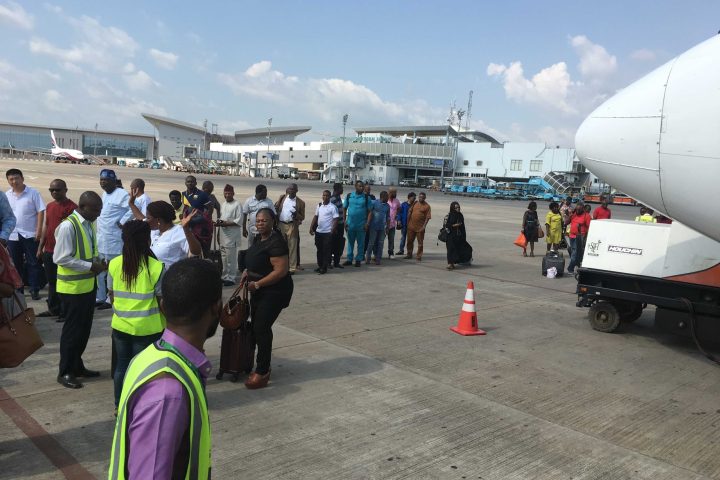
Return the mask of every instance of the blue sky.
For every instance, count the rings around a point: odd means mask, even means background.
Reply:
[[[349,126],[416,124],[445,124],[452,101],[465,110],[469,90],[474,90],[471,125],[508,141],[539,141],[572,147],[575,129],[592,109],[618,89],[719,31],[720,2],[710,1],[486,1],[384,1],[350,2],[326,1],[111,2],[83,1],[45,2],[0,0],[0,115],[0,121],[52,124],[151,133],[152,129],[139,112],[151,112],[198,124],[216,124],[222,133],[266,125],[269,116],[275,125],[312,125],[311,141],[342,133],[341,115],[349,113]]]

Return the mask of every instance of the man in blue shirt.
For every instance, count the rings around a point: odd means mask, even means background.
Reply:
[[[364,194],[364,186],[363,182],[358,180],[355,184],[355,191],[347,195],[343,205],[344,209],[344,218],[345,228],[348,233],[347,242],[347,260],[343,265],[351,265],[354,258],[356,267],[360,267],[364,256],[364,245],[366,232],[368,228],[367,221],[371,201],[368,195]]]
[[[416,199],[416,195],[414,192],[410,192],[407,197],[407,201],[402,203],[398,216],[399,218],[399,223],[401,227],[401,237],[399,249],[398,255],[403,256],[406,241],[409,210]]]
[[[0,192],[3,195],[0,195],[0,243],[4,246],[6,246],[11,232],[15,229],[16,219],[8,200],[4,192]]]
[[[369,264],[372,256],[374,256],[376,265],[380,265],[385,237],[389,228],[390,218],[390,207],[388,203],[389,195],[385,190],[380,193],[380,200],[372,200],[371,209],[368,218],[368,229],[369,241],[366,253],[366,263]]]

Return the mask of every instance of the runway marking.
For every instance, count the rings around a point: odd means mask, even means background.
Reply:
[[[0,408],[13,422],[34,444],[54,466],[58,468],[67,479],[78,480],[92,480],[96,478],[79,463],[77,459],[60,445],[58,441],[51,435],[20,405],[4,389],[0,388]]]

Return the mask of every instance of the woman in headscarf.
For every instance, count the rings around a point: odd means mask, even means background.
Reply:
[[[458,202],[452,202],[450,205],[450,210],[445,222],[444,226],[447,230],[447,237],[446,246],[447,252],[448,270],[454,269],[456,264],[469,263],[472,259],[472,248],[466,240],[466,231],[464,217],[462,213]]]

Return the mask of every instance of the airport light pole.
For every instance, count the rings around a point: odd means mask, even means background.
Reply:
[[[268,132],[267,149],[267,153],[265,165],[265,169],[267,170],[267,160],[269,156],[270,158],[270,137],[271,133],[272,117],[268,119]],[[273,159],[271,159],[271,163],[270,178],[272,178],[272,173],[273,163],[274,165]]]
[[[342,142],[341,152],[340,171],[340,183],[344,183],[344,173],[343,169],[344,155],[345,138],[346,130],[346,126],[349,115],[344,113],[343,118],[343,134],[341,142]]]
[[[97,147],[98,138],[97,137],[98,124],[96,122],[95,127],[95,134],[94,151],[93,156],[96,157]]]

